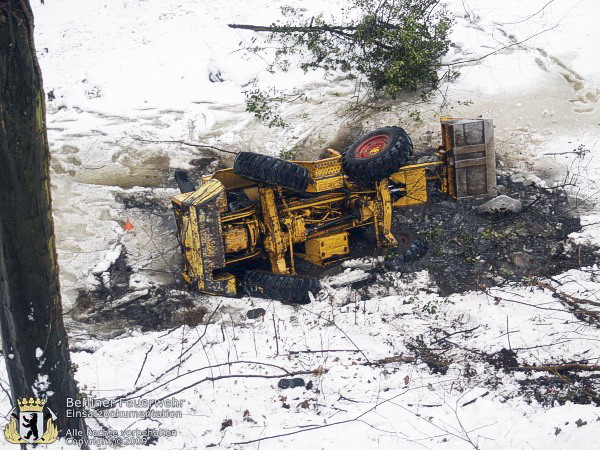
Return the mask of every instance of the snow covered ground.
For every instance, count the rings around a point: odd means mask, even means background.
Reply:
[[[364,113],[349,123],[347,107],[354,102],[355,83],[341,75],[269,73],[265,61],[240,50],[257,35],[227,27],[228,23],[269,24],[279,17],[279,6],[296,3],[316,12],[336,13],[343,2],[167,0],[48,0],[43,6],[34,2],[36,44],[48,94],[47,117],[51,149],[55,219],[65,311],[74,307],[80,290],[92,289],[125,251],[133,273],[128,282],[134,293],[174,281],[167,269],[178,262],[168,203],[175,191],[171,172],[180,167],[207,173],[219,165],[221,154],[176,143],[141,141],[192,141],[232,150],[249,150],[275,154],[298,147],[302,156],[313,157],[328,145],[344,139],[350,128],[367,130],[394,123],[407,129],[420,149],[439,143],[439,115],[493,117],[500,170],[551,185],[568,180],[586,226],[571,242],[600,245],[598,197],[600,190],[600,63],[598,59],[600,6],[592,0],[451,1],[449,7],[457,16],[448,63],[489,56],[461,67],[459,80],[444,86],[432,102],[415,105],[409,95],[387,111]],[[326,290],[309,306],[297,308],[257,299],[197,298],[207,311],[208,324],[157,332],[126,331],[109,340],[91,337],[87,325],[70,320],[71,344],[81,390],[93,398],[183,399],[182,417],[153,419],[109,418],[87,420],[91,428],[176,430],[177,436],[159,438],[155,445],[160,449],[203,448],[212,445],[228,448],[446,448],[451,449],[596,448],[600,417],[597,406],[555,400],[555,384],[533,385],[531,379],[564,376],[553,372],[524,372],[511,367],[513,356],[522,367],[581,361],[599,365],[599,326],[578,320],[563,295],[591,301],[585,307],[598,312],[599,267],[588,267],[558,275],[546,287],[515,285],[496,290],[441,296],[427,271],[383,281],[371,300],[361,301],[347,288]],[[289,128],[267,128],[245,111],[243,90],[255,84],[263,88],[302,89],[307,97],[282,111]],[[279,389],[278,380],[290,372],[313,384],[311,388]],[[265,316],[248,320],[246,311],[263,307]],[[128,217],[136,228],[126,233],[122,227]],[[572,392],[590,390],[574,380]],[[580,157],[571,152],[580,146],[589,151]],[[1,398],[0,409],[9,411],[7,398]]]

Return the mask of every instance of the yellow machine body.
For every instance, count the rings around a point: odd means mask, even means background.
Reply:
[[[362,188],[352,183],[343,172],[341,153],[329,149],[329,157],[315,161],[293,161],[310,171],[310,180],[306,192],[313,195],[303,197],[279,187],[255,182],[235,174],[232,169],[220,170],[202,179],[202,184],[196,191],[175,195],[173,201],[179,241],[184,261],[184,279],[202,292],[230,296],[236,294],[236,278],[227,268],[259,259],[268,261],[272,272],[278,274],[295,274],[295,257],[300,258],[320,267],[350,255],[349,230],[373,224],[378,247],[394,247],[397,243],[391,232],[393,208],[419,205],[428,202],[428,181],[437,181],[438,189],[455,199],[468,196],[488,194],[495,185],[495,162],[493,148],[493,128],[489,120],[442,119],[443,145],[436,150],[437,161],[405,166],[371,188]],[[248,206],[235,212],[228,209],[227,192],[243,192],[250,201]]]
[[[325,265],[328,260],[348,255],[349,251],[348,232],[343,232],[331,235],[314,238],[306,241],[306,253],[299,253],[296,255],[316,265],[321,266]]]

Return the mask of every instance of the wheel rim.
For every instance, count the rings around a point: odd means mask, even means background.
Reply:
[[[370,158],[379,153],[386,148],[390,141],[390,137],[384,134],[380,134],[372,137],[366,140],[359,145],[355,152],[355,155],[357,158],[364,159]]]

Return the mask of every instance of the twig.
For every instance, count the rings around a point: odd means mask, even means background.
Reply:
[[[461,330],[448,334],[444,337],[430,343],[429,345],[432,346],[448,338],[457,334],[468,333],[473,331],[479,328],[480,326],[479,324],[478,326],[465,330]]]
[[[573,151],[564,151],[566,152],[562,152],[544,153],[539,156],[548,156],[553,155],[551,156],[558,155],[575,154],[577,154],[577,152]]]
[[[344,334],[344,335],[350,342],[361,354],[365,359],[369,363],[369,359],[366,355],[355,343],[346,332],[337,325],[333,319],[327,319],[322,317],[321,314],[317,313],[306,308],[302,307],[304,310],[315,315],[319,318],[326,321],[330,324],[337,328],[338,330]]]
[[[483,394],[477,397],[476,397],[469,401],[462,404],[461,406],[464,407],[474,403],[475,402],[480,398],[482,398],[488,395],[489,395],[490,392],[488,391]]]
[[[246,441],[233,443],[233,445],[243,445],[262,441],[272,439],[293,435],[305,432],[329,427],[358,421],[366,423],[362,418],[363,417],[376,409],[383,404],[391,402],[411,390],[418,389],[417,387],[408,389],[392,397],[377,403],[372,407],[355,417],[350,419],[329,423],[330,424],[317,425],[294,431],[288,433],[284,433],[268,436]]]
[[[509,22],[499,23],[499,25],[512,25],[519,24],[528,20],[543,11],[544,11],[547,6],[554,2],[554,0],[550,0],[539,10],[531,15],[527,16],[521,20],[514,22]]]
[[[153,345],[152,344],[146,353],[141,367],[136,379],[134,383],[134,386],[138,384],[137,383],[142,373],[144,367],[147,360],[148,354],[152,351],[153,347]]]
[[[360,352],[360,350],[356,349],[320,349],[318,350],[301,350],[289,351],[290,355],[294,355],[304,353],[320,353],[341,352]]]
[[[506,317],[507,338],[509,347],[509,350],[512,350],[510,339],[509,321],[508,314]]]
[[[455,407],[454,410],[455,416],[460,427],[465,436],[464,440],[470,444],[475,450],[479,450],[479,448],[472,440],[469,434],[463,425],[458,414],[458,407]]]
[[[147,231],[145,227],[139,226],[140,229],[148,236],[149,242],[151,242],[153,246],[167,267],[171,267],[171,266],[162,250],[158,247],[154,241],[153,237],[152,222],[151,223],[151,228],[152,234]],[[176,285],[180,285],[181,281],[173,269],[171,272],[173,278]]]
[[[262,362],[243,360],[239,360],[237,361],[230,361],[222,363],[214,364],[191,370],[185,373],[176,376],[140,394],[133,396],[129,395],[133,393],[139,392],[139,390],[124,395],[119,398],[130,400],[142,397],[161,388],[166,386],[174,381],[195,373],[206,370],[211,370],[211,377],[207,378],[217,378],[212,374],[212,370],[218,368],[227,366],[231,369],[232,365],[237,364],[258,365],[273,368],[279,370],[285,374],[280,376],[292,376],[296,374],[295,372],[291,372],[285,368],[281,366],[273,364]],[[314,371],[309,371],[309,373],[313,373]]]
[[[279,346],[277,329],[275,321],[275,315],[274,313],[272,317],[273,319],[273,323],[275,336],[276,346],[276,356],[280,355],[279,354]]]
[[[179,367],[179,363],[172,366],[166,370],[156,377],[153,381],[149,382],[142,386],[124,394],[116,397],[115,400],[123,399],[129,396],[138,392],[156,382],[165,376],[172,371]],[[219,309],[223,301],[222,299],[207,319],[203,333],[199,336],[197,340],[180,355],[180,358],[187,354],[195,346],[203,339],[207,332],[208,326],[211,320],[216,313]],[[184,361],[187,360],[188,356]],[[180,376],[184,376],[184,374]]]
[[[5,387],[3,383],[0,383],[0,387],[3,392],[4,392],[8,399],[11,406],[15,406],[13,404],[13,400],[10,394],[6,388]]]

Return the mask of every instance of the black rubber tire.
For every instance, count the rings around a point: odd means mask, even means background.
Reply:
[[[344,171],[351,181],[361,186],[372,186],[375,182],[380,181],[394,173],[409,162],[413,152],[413,145],[411,140],[407,133],[400,127],[385,127],[373,131],[363,136],[352,144],[344,154],[342,161]],[[361,144],[378,135],[384,135],[388,136],[389,140],[384,148],[371,156],[367,157],[357,157],[357,151],[361,146]]]
[[[297,192],[305,192],[310,180],[310,172],[305,168],[296,164],[279,158],[250,152],[239,152],[235,159],[233,167],[233,172],[245,178],[252,180],[282,187]]]
[[[174,177],[180,191],[182,193],[194,192],[196,189],[196,187],[192,181],[190,180],[188,172],[183,170],[175,170]]]
[[[302,277],[291,275],[282,275],[261,271],[247,271],[244,275],[242,284],[248,295],[256,297],[273,299],[292,304],[306,304],[310,303],[309,292],[316,294],[320,289],[320,284],[318,280],[314,278]]]
[[[428,247],[427,242],[423,239],[419,238],[417,234],[411,231],[400,231],[393,234],[399,242],[396,252],[385,260],[385,269],[393,271],[398,270],[407,265],[415,262],[421,258],[427,253]]]

